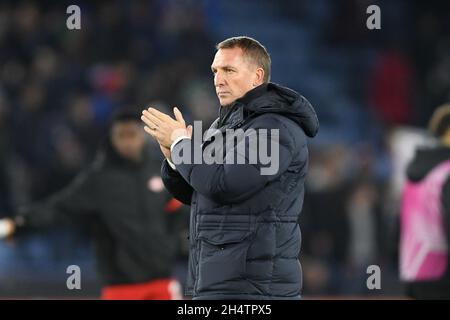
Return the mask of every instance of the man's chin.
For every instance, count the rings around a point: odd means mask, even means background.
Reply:
[[[219,102],[222,107],[226,107],[229,106],[234,103],[235,100],[225,99],[219,99]]]

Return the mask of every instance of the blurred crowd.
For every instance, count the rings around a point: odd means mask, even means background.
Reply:
[[[357,0],[329,1],[284,0],[273,14],[275,19],[297,23],[300,28],[313,28],[315,42],[308,44],[322,61],[311,73],[338,74],[348,86],[337,94],[326,94],[327,83],[320,80],[302,86],[309,78],[283,82],[283,70],[276,70],[274,81],[291,86],[306,96],[317,109],[322,130],[317,141],[311,141],[310,164],[305,205],[300,221],[303,235],[302,260],[304,271],[304,295],[375,294],[402,295],[402,288],[397,279],[398,214],[403,172],[416,144],[428,141],[422,130],[435,107],[450,100],[450,9],[444,1],[375,1],[382,9],[382,29],[370,32],[365,27],[366,9],[373,1]],[[44,1],[1,1],[0,6],[0,218],[12,215],[19,206],[44,198],[64,186],[94,158],[97,149],[106,135],[108,119],[115,110],[131,105],[144,107],[152,105],[165,110],[174,105],[179,107],[189,120],[202,119],[208,125],[216,118],[219,108],[210,73],[210,64],[214,54],[214,45],[222,39],[214,25],[233,25],[234,18],[220,7],[225,1],[154,0],[148,1],[117,1],[78,2],[82,12],[82,29],[73,31],[66,28],[66,7],[72,3]],[[25,279],[32,281],[31,270],[47,275],[50,283],[55,264],[89,263],[88,243],[82,233],[68,236],[68,232],[57,231],[46,235],[37,235],[10,243],[0,243],[0,295],[8,295]],[[366,267],[372,264],[380,265],[383,275],[382,291],[373,292],[366,288]],[[280,33],[277,41],[292,41]],[[276,45],[262,41],[270,50]],[[273,52],[274,66],[277,58]]]

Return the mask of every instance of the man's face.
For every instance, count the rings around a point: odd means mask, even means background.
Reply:
[[[236,48],[219,49],[216,54],[213,62],[211,66],[212,71],[214,74],[214,83],[219,101],[221,106],[229,105],[239,98],[240,98],[256,86],[262,83],[260,76],[258,78],[258,73],[261,69],[257,72],[257,66],[247,60],[241,48],[235,47]]]
[[[129,120],[131,121],[123,121],[115,123],[112,128],[111,133],[111,141],[114,148],[123,158],[136,161],[140,158],[143,148],[145,144],[145,140],[144,131],[139,123],[135,121]]]

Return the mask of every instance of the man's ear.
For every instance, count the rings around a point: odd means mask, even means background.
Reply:
[[[254,83],[254,87],[261,85],[264,81],[264,75],[265,77],[264,69],[260,67],[259,66],[256,70],[256,78]]]

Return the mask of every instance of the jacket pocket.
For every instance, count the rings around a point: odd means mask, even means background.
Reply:
[[[199,293],[219,291],[223,293],[227,292],[231,293],[236,292],[242,292],[246,283],[245,279],[247,254],[252,233],[247,227],[222,228],[218,226],[215,228],[211,226],[199,226],[198,234],[199,244],[199,262],[197,290]]]
[[[202,240],[212,245],[220,246],[222,247],[229,244],[238,243],[249,237],[252,233],[248,227],[243,227],[235,226],[231,228],[216,227],[210,226],[200,226],[198,233],[198,239]]]

